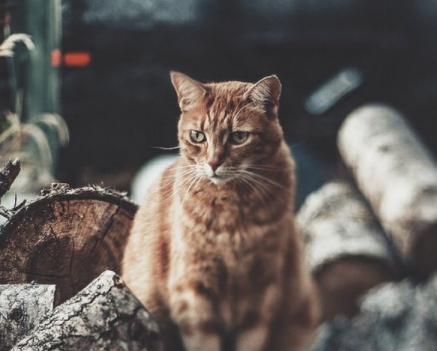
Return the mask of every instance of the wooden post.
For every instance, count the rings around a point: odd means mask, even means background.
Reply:
[[[159,337],[158,327],[149,314],[137,299],[130,292],[120,277],[113,272],[107,270],[97,278],[83,290],[71,299],[59,306],[43,320],[39,324],[32,332],[17,343],[11,350],[18,351],[73,350],[101,350],[158,351],[161,345]]]
[[[54,302],[55,286],[51,285],[23,284],[18,285],[0,285],[0,351],[9,351],[15,343],[25,335],[38,324],[39,320],[52,311]]]
[[[437,268],[437,202],[437,165],[432,157],[400,113],[389,107],[382,105],[368,105],[354,111],[347,117],[338,134],[338,145],[342,158],[351,171],[359,188],[368,200],[386,232],[390,234],[394,242],[417,276],[426,277]]]
[[[400,276],[400,267],[389,245],[379,224],[373,215],[365,201],[354,187],[343,181],[336,181],[327,184],[309,196],[301,208],[297,216],[297,223],[306,243],[307,253],[307,261],[319,287],[324,315],[325,319],[330,319],[339,314],[351,316],[358,311],[358,299],[371,288],[383,282],[394,280]]]

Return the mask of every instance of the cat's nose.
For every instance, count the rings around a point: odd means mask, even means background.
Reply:
[[[221,162],[219,161],[209,161],[208,164],[211,168],[213,172],[215,172],[221,164]]]

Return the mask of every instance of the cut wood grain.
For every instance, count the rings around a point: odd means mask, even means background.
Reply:
[[[158,327],[149,314],[141,304],[128,289],[120,277],[113,272],[105,271],[83,290],[75,296],[59,306],[43,320],[38,325],[32,332],[17,343],[11,350],[18,351],[74,350],[95,350],[158,351],[161,345],[159,337]]]
[[[55,305],[60,304],[76,294],[102,272],[108,269],[119,272],[124,248],[134,215],[137,207],[122,194],[98,187],[86,187],[72,190],[65,184],[54,184],[51,188],[42,192],[42,196],[20,208],[0,230],[0,284],[17,284],[35,281],[41,284],[56,284],[56,292]]]
[[[390,235],[417,277],[427,277],[437,266],[437,163],[404,118],[398,111],[383,105],[367,105],[353,112],[347,117],[338,134],[338,145],[342,158],[352,173],[360,190],[370,203],[372,208],[386,232]]]

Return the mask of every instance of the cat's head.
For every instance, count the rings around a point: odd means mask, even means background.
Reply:
[[[178,133],[181,155],[191,162],[195,167],[197,174],[207,177],[214,183],[222,183],[232,179],[244,171],[255,169],[257,165],[264,163],[278,150],[282,140],[282,131],[277,118],[278,105],[281,91],[281,84],[277,76],[268,76],[255,83],[233,82],[213,83],[203,84],[181,73],[171,71],[171,79],[177,93],[181,114]]]

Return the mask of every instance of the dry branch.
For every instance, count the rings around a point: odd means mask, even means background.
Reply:
[[[0,172],[0,200],[6,192],[9,191],[12,184],[18,175],[21,169],[20,161],[17,159],[13,160],[10,160],[6,163],[4,167]]]
[[[18,342],[12,350],[16,351],[75,350],[124,350],[134,351],[138,350],[153,351],[159,350],[160,344],[158,327],[149,314],[137,299],[132,295],[119,276],[110,271],[106,271],[83,290],[71,299],[59,306],[50,314],[27,336]]]
[[[338,314],[353,315],[358,309],[358,298],[371,288],[378,284],[395,279],[400,275],[400,266],[380,226],[365,201],[355,188],[343,181],[330,182],[309,196],[297,215],[297,221],[300,232],[304,235],[307,251],[306,256],[309,267],[313,273],[319,286],[325,318],[331,318]]]
[[[339,131],[338,140],[339,149],[344,161],[352,172],[358,186],[370,203],[386,232],[392,236],[394,242],[419,276],[426,276],[437,267],[437,197],[437,165],[427,150],[402,116],[394,109],[381,105],[368,105],[357,110],[350,114]]]
[[[28,203],[17,211],[0,231],[0,284],[16,284],[34,281],[43,284],[55,284],[57,288],[55,301],[56,305],[72,297],[107,268],[120,273],[120,264],[125,244],[136,208],[124,195],[110,190],[96,187],[88,187],[72,190],[66,184],[54,184],[51,189],[45,190],[40,198]]]
[[[0,351],[10,350],[12,346],[38,324],[39,320],[52,311],[54,302],[55,286],[51,285],[21,284],[23,285],[0,285]]]

